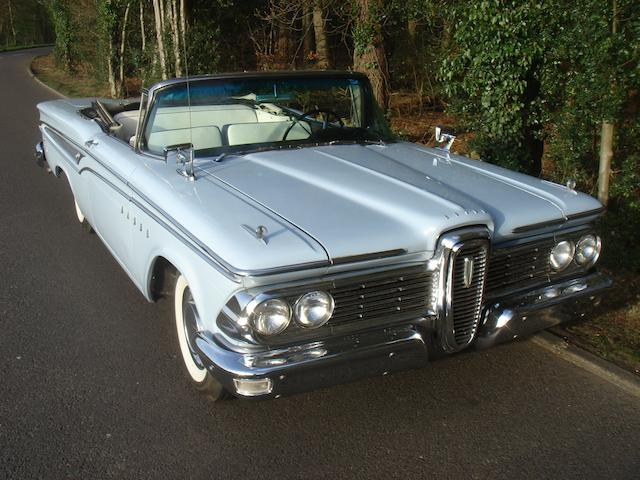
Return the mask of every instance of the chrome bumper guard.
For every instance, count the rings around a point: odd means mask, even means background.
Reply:
[[[612,282],[609,277],[601,273],[594,273],[585,277],[569,280],[524,293],[516,294],[501,299],[498,303],[485,307],[483,320],[474,346],[479,349],[484,349],[513,340],[582,316],[585,310],[598,304],[602,292],[611,286]]]
[[[201,336],[195,340],[203,362],[212,374],[231,392],[238,396],[263,398],[278,397],[356,380],[424,366],[429,360],[428,337],[434,333],[433,323],[418,318],[411,324],[369,331],[338,338],[285,348],[249,353],[233,351],[218,343],[215,338]],[[604,274],[594,273],[585,277],[569,280],[532,291],[511,295],[484,309],[484,314],[474,342],[476,348],[485,349],[538,331],[578,317],[585,310],[598,302],[600,294],[612,284],[611,280]],[[244,380],[265,381],[269,388],[257,393],[243,394],[237,390],[238,382]]]
[[[48,171],[50,171],[46,160],[43,142],[41,141],[35,145],[35,152],[34,154],[36,163],[40,168],[44,168]]]

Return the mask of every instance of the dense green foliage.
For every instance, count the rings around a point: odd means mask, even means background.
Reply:
[[[0,0],[0,50],[11,49],[20,46],[28,46],[53,43],[54,38],[54,33],[48,12],[44,9],[42,4],[43,0]]]
[[[73,69],[76,51],[74,27],[68,2],[65,0],[49,0],[47,5],[55,31],[55,47],[54,52],[57,60],[65,69],[69,70]]]
[[[453,38],[456,48],[451,56],[444,59],[442,78],[447,95],[451,98],[451,108],[462,116],[467,126],[477,134],[475,144],[486,160],[498,162],[511,168],[536,171],[530,165],[540,158],[541,151],[537,153],[532,145],[540,134],[541,118],[540,77],[547,39],[545,23],[550,16],[550,5],[516,0],[484,0],[457,5],[453,10]]]
[[[473,146],[484,159],[512,168],[539,173],[544,162],[543,175],[562,183],[575,178],[580,189],[596,194],[602,124],[605,120],[615,126],[609,210],[604,230],[615,250],[637,252],[635,238],[640,226],[640,4],[635,0],[577,0],[570,2],[551,0],[528,2],[513,0],[484,0],[453,5],[452,50],[442,63],[441,77],[451,110],[457,113],[464,127],[474,132]],[[623,257],[616,251],[608,255],[612,262],[640,270],[640,254],[632,253]]]

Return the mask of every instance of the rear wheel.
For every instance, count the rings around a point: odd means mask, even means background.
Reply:
[[[180,275],[176,282],[174,299],[176,327],[179,346],[183,362],[190,380],[195,387],[213,401],[223,400],[227,395],[225,389],[206,369],[195,346],[195,341],[199,327],[199,315],[190,289],[185,277]]]

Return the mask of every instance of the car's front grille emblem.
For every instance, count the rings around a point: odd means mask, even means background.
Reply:
[[[464,288],[469,288],[472,284],[474,269],[474,262],[473,257],[464,257],[463,274],[463,284]]]

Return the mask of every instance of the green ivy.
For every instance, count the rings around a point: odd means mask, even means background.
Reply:
[[[475,132],[474,147],[482,153],[485,159],[514,169],[531,170],[532,152],[526,146],[529,139],[540,137],[541,117],[541,101],[538,94],[541,69],[545,50],[550,40],[545,33],[544,22],[553,13],[547,4],[539,2],[525,2],[513,0],[486,0],[478,2],[462,3],[451,8],[452,14],[454,52],[443,61],[440,77],[451,103],[450,109],[460,115],[466,127]]]
[[[56,37],[54,51],[56,63],[68,71],[73,71],[76,60],[76,56],[74,28],[68,2],[65,0],[49,0],[47,4],[51,17]]]

